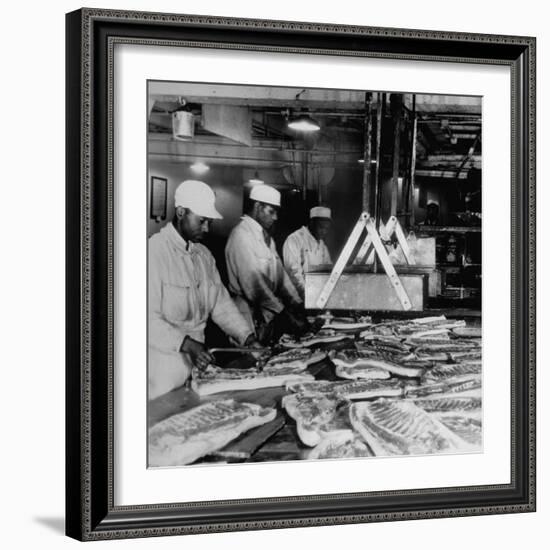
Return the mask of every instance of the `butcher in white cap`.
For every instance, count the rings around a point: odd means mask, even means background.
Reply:
[[[256,185],[251,190],[245,214],[229,236],[225,251],[229,282],[229,289],[242,313],[255,325],[258,338],[261,343],[267,344],[282,332],[302,333],[307,329],[302,300],[284,268],[271,234],[281,205],[281,196],[278,190],[268,185]]]
[[[440,206],[438,202],[434,200],[428,200],[426,207],[426,217],[422,225],[435,225],[433,226],[439,225],[439,218]]]
[[[241,314],[222,283],[212,253],[200,242],[208,232],[211,220],[223,218],[215,207],[215,195],[209,186],[200,181],[186,180],[177,187],[175,194],[175,212],[172,221],[149,239],[148,250],[148,364],[149,400],[184,384],[194,367],[205,368],[213,359],[206,349],[204,330],[209,317],[224,331],[241,345],[257,346],[254,329]]]
[[[314,266],[330,264],[332,263],[329,251],[325,243],[331,224],[331,209],[321,206],[311,208],[308,226],[303,226],[288,236],[283,246],[283,257],[285,267],[295,286],[303,298],[305,290],[305,273]]]

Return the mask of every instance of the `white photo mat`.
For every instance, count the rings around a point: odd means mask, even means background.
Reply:
[[[510,482],[510,422],[511,192],[510,130],[511,80],[509,66],[389,60],[349,57],[167,47],[115,45],[114,136],[114,282],[114,502],[115,506],[339,493],[500,484]],[[146,147],[147,80],[160,80],[309,87],[450,94],[482,96],[483,290],[483,452],[474,454],[311,461],[196,466],[147,470],[146,465],[146,321],[146,282],[147,166]]]

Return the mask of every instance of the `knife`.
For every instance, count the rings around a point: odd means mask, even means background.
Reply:
[[[211,354],[224,352],[235,353],[264,353],[271,352],[271,348],[258,348],[236,347],[226,347],[228,348],[220,347],[209,348],[208,351]]]

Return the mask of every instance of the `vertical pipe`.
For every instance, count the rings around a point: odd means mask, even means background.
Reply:
[[[376,137],[375,177],[374,186],[374,209],[373,213],[375,220],[376,227],[378,227],[379,221],[379,205],[380,183],[380,169],[381,135],[383,102],[385,101],[385,94],[377,93],[377,109],[376,116],[377,120]]]
[[[401,118],[402,110],[402,94],[392,94],[390,101],[394,123],[394,137],[393,162],[391,192],[391,197],[390,216],[397,216],[397,203],[398,181],[399,171],[400,149]]]
[[[405,174],[403,180],[403,186],[401,202],[403,207],[402,210],[402,223],[403,227],[408,227],[410,214],[409,209],[410,202],[411,174],[410,170],[411,166],[412,152],[413,128],[413,118],[412,111],[404,111],[403,122],[407,140],[406,152],[405,156],[406,166]],[[414,94],[411,94],[412,101],[414,101]]]
[[[377,201],[375,207],[375,220],[378,228],[380,222],[381,214],[381,210],[382,190],[379,184]],[[382,101],[381,117],[380,124],[381,122],[381,128],[383,127],[386,109],[387,98],[387,94],[383,92],[381,103]],[[381,137],[378,155],[378,165],[382,162],[381,158],[382,154],[382,139]],[[382,165],[379,169],[379,174],[382,174]]]
[[[306,151],[304,154],[303,152],[303,156],[302,183],[302,197],[304,204],[306,203],[307,195],[308,168],[308,160],[309,162],[308,154]]]
[[[370,213],[371,185],[371,153],[372,131],[371,103],[372,99],[372,92],[365,92],[365,115],[364,126],[365,130],[364,141],[364,152],[363,157],[364,161],[363,168],[363,179],[362,202],[362,211]]]
[[[381,135],[383,119],[383,110],[386,98],[386,93],[377,93],[377,110],[376,115],[377,119],[376,136],[376,159],[375,170],[374,193],[375,191],[374,200],[374,211],[375,227],[378,228],[380,221],[380,198],[381,194],[380,187],[380,179],[381,169],[380,165],[381,151]],[[374,272],[378,272],[378,261],[376,253],[374,256]]]
[[[415,180],[416,158],[416,146],[417,136],[418,118],[416,114],[416,96],[413,94],[413,130],[411,147],[412,147],[411,157],[410,176],[409,203],[408,209],[410,213],[409,220],[409,224],[411,227],[415,225],[415,205],[414,201],[415,191]]]
[[[322,203],[323,205],[323,196],[321,186],[321,178],[320,171],[321,169],[319,165],[316,165],[315,168],[314,174],[316,175],[317,191],[317,204],[321,205]]]

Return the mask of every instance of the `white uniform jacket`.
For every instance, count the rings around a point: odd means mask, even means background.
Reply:
[[[186,242],[170,222],[149,239],[148,278],[148,337],[149,399],[153,398],[183,384],[190,374],[191,364],[189,356],[178,351],[186,335],[200,342],[204,342],[204,330],[209,316],[224,331],[242,345],[253,329],[242,316],[222,283],[212,254],[204,245]]]
[[[302,300],[284,268],[272,238],[269,247],[266,243],[261,225],[252,218],[245,215],[231,233],[226,246],[225,253],[229,282],[229,290],[235,296],[235,300],[241,311],[250,319],[255,319],[257,323],[268,323],[275,315],[283,310],[286,303],[297,305],[301,304]]]
[[[329,251],[323,240],[317,241],[306,226],[304,226],[299,229],[288,236],[283,246],[283,257],[285,267],[292,281],[303,297],[305,289],[305,274],[312,266],[332,263]]]

